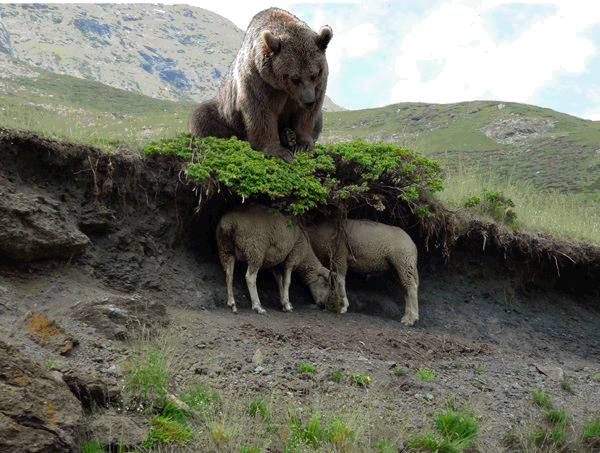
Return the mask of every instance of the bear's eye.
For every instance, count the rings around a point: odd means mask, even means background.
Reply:
[[[301,79],[296,77],[294,78],[292,78],[292,82],[297,85],[301,83]]]

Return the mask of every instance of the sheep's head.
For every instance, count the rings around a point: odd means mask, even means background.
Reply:
[[[316,304],[329,310],[337,312],[343,307],[343,296],[340,283],[335,272],[331,272],[323,266],[317,271],[315,280],[313,282],[310,286],[311,293]]]

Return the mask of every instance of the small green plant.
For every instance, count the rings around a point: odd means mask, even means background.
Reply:
[[[404,376],[406,373],[406,371],[402,369],[399,368],[394,371],[394,373],[395,375],[401,377],[399,376]]]
[[[423,380],[432,382],[435,380],[435,376],[433,372],[431,370],[425,369],[420,369],[415,373]]]
[[[184,394],[181,398],[182,401],[187,404],[191,411],[196,413],[208,419],[212,416],[214,406],[219,402],[220,398],[217,391],[208,392],[203,385],[197,385],[194,389]]]
[[[568,418],[567,415],[562,412],[558,411],[552,411],[547,414],[549,420],[553,425],[558,426],[566,426]]]
[[[566,379],[562,381],[560,385],[561,385],[561,389],[562,388],[566,391],[571,391],[572,389],[572,385],[570,381]]]
[[[600,383],[600,373],[598,373],[592,376],[592,380],[596,381],[596,382]]]
[[[82,446],[82,453],[104,453],[104,449],[103,451],[97,441],[92,442],[84,440]]]
[[[287,440],[284,446],[284,453],[294,453],[298,451],[304,451],[303,447],[308,446],[317,449],[326,444],[333,445],[336,451],[348,452],[352,451],[354,440],[355,442],[355,433],[344,426],[338,418],[332,418],[327,421],[326,426],[321,426],[319,415],[313,414],[311,419],[304,426],[298,417],[290,417],[288,424],[288,428],[286,432]]]
[[[157,415],[159,416],[154,417],[150,423],[154,428],[149,434],[147,440],[142,444],[146,448],[151,448],[158,441],[165,444],[175,443],[178,445],[185,445],[187,441],[193,439],[189,428],[168,417]]]
[[[475,370],[478,374],[482,374],[485,370],[485,364],[476,364],[475,366]]]
[[[449,453],[458,453],[472,448],[478,430],[476,422],[474,417],[461,413],[446,412],[437,415],[436,420],[436,428],[442,439],[438,441],[433,434],[428,434],[424,436],[415,438],[408,443],[409,448],[424,450],[428,450],[432,452]]]
[[[565,441],[565,431],[563,427],[556,426],[551,429],[545,428],[540,429],[535,431],[533,435],[532,434],[531,446],[535,447],[536,446],[540,447],[544,445],[562,445]]]
[[[395,452],[395,448],[384,440],[382,440],[371,448],[375,449],[378,453],[393,453]]]
[[[300,364],[299,371],[301,373],[312,373],[316,372],[316,371],[315,367],[306,364],[302,364],[301,366]]]
[[[333,373],[332,377],[331,375],[331,380],[334,382],[338,382],[338,384],[341,380],[342,375],[340,371]]]
[[[370,383],[371,379],[369,376],[366,376],[358,374],[355,374],[351,376],[352,380],[357,384],[365,387]]]
[[[130,381],[128,387],[133,390],[140,386],[142,398],[146,396],[149,391],[159,396],[164,396],[166,393],[165,383],[172,376],[163,369],[163,359],[158,349],[149,352],[147,360],[143,365],[132,372]]]
[[[518,229],[517,216],[513,209],[515,205],[513,201],[505,196],[503,192],[493,192],[483,188],[483,199],[478,196],[471,197],[464,202],[463,206],[468,209],[478,206],[478,210],[481,215],[487,214],[492,216],[496,220],[503,222],[510,226],[514,229]]]
[[[257,399],[253,400],[250,404],[248,411],[249,415],[253,417],[259,416],[266,420],[270,419],[271,415],[262,397]]]
[[[581,438],[586,439],[597,438],[598,442],[600,442],[600,418],[599,418],[585,427],[584,431]]]
[[[534,403],[545,408],[549,407],[550,403],[550,397],[544,390],[540,389],[537,389],[533,391],[532,396]]]

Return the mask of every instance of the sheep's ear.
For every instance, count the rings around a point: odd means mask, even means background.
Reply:
[[[319,33],[315,36],[315,41],[318,47],[323,51],[326,49],[333,35],[332,29],[327,25],[321,27]]]
[[[281,44],[281,39],[272,34],[269,30],[264,30],[262,33],[262,38],[265,44],[272,52],[276,54],[280,52],[282,43]]]

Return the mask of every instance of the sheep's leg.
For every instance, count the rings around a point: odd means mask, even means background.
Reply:
[[[419,318],[418,311],[418,283],[415,281],[411,281],[406,289],[405,304],[405,314],[402,318],[400,322],[408,326],[412,326]]]
[[[283,292],[281,296],[281,302],[283,307],[283,311],[288,312],[292,311],[293,308],[289,300],[289,289],[291,282],[291,276],[292,270],[291,266],[286,266],[284,269],[283,279],[282,286]]]
[[[418,276],[418,272],[416,267],[416,263],[412,263],[407,266],[405,262],[403,267],[401,263],[395,263],[394,266],[398,274],[405,293],[405,313],[401,320],[401,323],[411,327],[419,318],[418,309],[418,285],[419,281]]]
[[[279,269],[273,268],[271,271],[278,285],[280,298],[283,307],[283,311],[287,311],[288,312],[292,310],[292,306],[289,302],[289,296],[286,302],[286,294],[284,284],[284,280],[282,274]]]
[[[252,309],[258,313],[261,314],[267,313],[261,306],[257,291],[256,281],[259,268],[254,266],[248,265],[247,271],[245,276],[252,303]]]
[[[235,256],[228,256],[224,262],[224,268],[226,275],[227,300],[227,304],[231,309],[235,314],[237,311],[233,293],[233,281],[235,262]]]
[[[349,302],[347,297],[345,285],[345,275],[338,274],[339,289],[341,292],[343,300],[344,306],[340,309],[339,313],[342,314],[346,313],[349,306]]]

